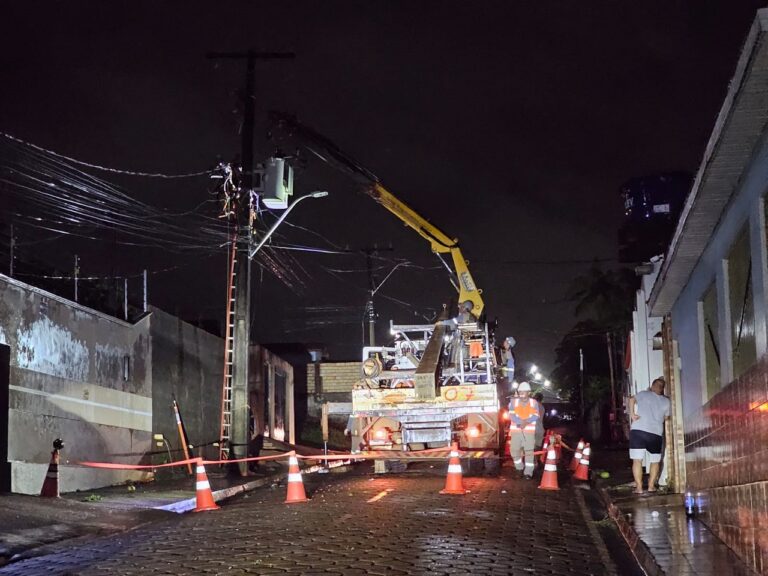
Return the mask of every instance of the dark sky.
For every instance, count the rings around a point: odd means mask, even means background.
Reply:
[[[696,170],[745,37],[760,1],[596,1],[586,2],[320,2],[5,2],[0,23],[0,130],[88,162],[128,169],[171,173],[201,170],[238,154],[242,64],[210,61],[204,55],[210,50],[292,50],[296,61],[260,64],[257,85],[257,157],[268,156],[272,146],[265,138],[268,109],[292,112],[331,138],[377,174],[386,186],[449,234],[459,238],[476,280],[485,291],[488,315],[499,317],[502,333],[517,337],[519,362],[534,361],[551,370],[554,347],[575,320],[564,292],[573,278],[586,270],[583,260],[617,258],[616,232],[621,220],[620,186],[626,179],[659,171]],[[360,324],[339,324],[330,329],[286,332],[303,306],[346,306],[360,316],[365,298],[364,273],[328,274],[319,267],[363,270],[363,257],[303,255],[305,289],[291,292],[268,275],[257,283],[255,336],[262,341],[323,341],[336,344],[337,358],[355,356],[361,333]],[[290,220],[320,233],[335,243],[357,249],[376,243],[393,245],[391,256],[408,258],[426,268],[437,264],[425,242],[357,191],[354,183],[315,161],[299,174],[298,192],[329,189],[329,199],[307,201]],[[225,256],[142,253],[104,242],[84,253],[84,273],[125,272],[182,264],[182,269],[151,277],[151,301],[191,318],[223,318]],[[437,307],[454,295],[443,271],[429,268],[398,270],[380,292],[422,308]],[[170,183],[102,175],[140,199],[170,209],[189,209],[207,198],[206,179]],[[388,300],[378,299],[382,337],[389,319],[412,321],[412,313]],[[304,231],[285,227],[282,240],[316,246],[327,244]],[[64,243],[39,244],[46,257],[70,260],[72,252]]]

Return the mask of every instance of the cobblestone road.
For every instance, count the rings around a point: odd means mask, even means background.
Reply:
[[[2,575],[82,574],[86,575],[209,574],[395,575],[399,574],[598,575],[614,573],[603,544],[587,516],[582,497],[576,489],[566,486],[559,492],[538,491],[536,482],[514,479],[506,468],[501,477],[465,477],[465,485],[472,492],[465,496],[444,496],[437,493],[444,486],[443,465],[397,475],[373,477],[366,469],[354,473],[304,477],[312,501],[304,504],[284,505],[285,487],[265,488],[225,504],[220,511],[185,515],[119,535],[95,540],[43,556],[11,564],[0,570]],[[386,495],[371,504],[366,501],[387,490]]]

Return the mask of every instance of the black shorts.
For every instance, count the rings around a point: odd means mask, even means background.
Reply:
[[[630,458],[639,460],[644,458],[644,452],[648,452],[650,462],[659,462],[661,456],[663,441],[663,436],[640,430],[631,430],[629,436]]]

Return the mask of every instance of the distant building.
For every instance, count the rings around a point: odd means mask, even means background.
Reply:
[[[768,412],[768,249],[766,245],[766,199],[768,176],[768,9],[760,9],[746,40],[738,64],[668,250],[647,302],[651,317],[663,319],[664,363],[674,413],[679,414],[673,440],[680,489],[694,493],[703,521],[758,574],[768,571]]]
[[[663,253],[670,241],[683,205],[684,200],[690,189],[693,176],[684,172],[670,172],[634,178],[625,183],[621,189],[624,206],[624,220],[619,231],[619,260],[626,263],[646,262],[652,257]]]

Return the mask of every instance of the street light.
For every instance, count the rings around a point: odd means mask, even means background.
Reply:
[[[541,373],[537,371],[533,376],[533,377],[536,381],[540,381],[543,377]]]
[[[534,363],[529,370],[529,374],[533,374],[532,375],[538,372],[538,369],[536,365]]]
[[[547,388],[551,386],[551,381],[547,380],[545,380],[544,383],[544,387],[548,387]]]
[[[277,228],[285,219],[288,215],[298,203],[307,198],[321,198],[329,195],[328,191],[316,191],[309,194],[304,195],[296,199],[283,213],[267,232],[256,247],[251,249],[249,252],[249,259],[253,258],[271,236]]]

